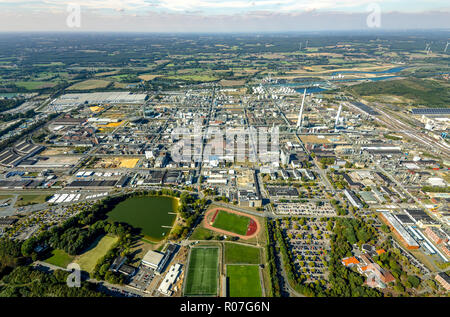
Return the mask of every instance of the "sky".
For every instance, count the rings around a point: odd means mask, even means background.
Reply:
[[[337,0],[333,1],[329,0],[67,0],[0,0],[0,32],[59,31],[67,32],[98,31],[124,32],[272,32],[329,30],[410,29],[428,29],[441,28],[450,29],[450,2],[446,0]]]

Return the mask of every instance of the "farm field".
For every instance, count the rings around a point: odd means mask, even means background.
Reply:
[[[141,79],[145,81],[150,81],[156,78],[161,76],[162,75],[148,74],[142,74],[138,77]]]
[[[220,210],[217,215],[213,224],[213,227],[224,230],[241,235],[246,235],[248,227],[250,220],[248,217],[242,216],[224,211]]]
[[[91,80],[86,80],[75,84],[66,89],[69,90],[87,90],[103,88],[107,87],[110,83],[110,81],[93,79]]]
[[[228,295],[231,297],[261,297],[262,295],[261,285],[260,281],[259,268],[257,265],[227,265]]]
[[[193,81],[198,81],[205,82],[214,81],[218,80],[218,78],[213,76],[208,75],[194,74],[191,74],[187,75],[180,75],[168,76],[165,78],[173,80]]]
[[[66,268],[68,264],[70,264],[74,258],[74,256],[72,256],[67,253],[64,250],[56,249],[51,252],[51,256],[43,261],[47,263],[64,268]]]
[[[260,249],[256,247],[249,246],[245,246],[240,244],[232,243],[225,243],[225,263],[230,264],[260,264]]]
[[[115,237],[106,235],[101,238],[95,241],[87,250],[87,251],[82,254],[77,258],[75,262],[80,265],[82,269],[90,273],[93,271],[99,259],[103,257],[111,248],[118,240],[118,237]]]
[[[213,296],[217,295],[218,275],[218,264],[219,248],[215,247],[196,247],[191,250],[187,274],[184,291],[184,296]]]
[[[24,88],[28,90],[32,90],[44,88],[49,87],[53,87],[57,84],[53,82],[43,81],[20,81],[15,83],[17,85],[16,86]]]

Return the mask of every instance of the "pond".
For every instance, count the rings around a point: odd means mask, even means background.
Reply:
[[[112,221],[123,222],[127,223],[135,228],[139,228],[146,238],[152,241],[160,241],[164,239],[170,231],[173,224],[176,218],[176,213],[178,206],[178,199],[166,196],[141,196],[129,198],[115,206],[113,210],[108,213],[108,219]]]

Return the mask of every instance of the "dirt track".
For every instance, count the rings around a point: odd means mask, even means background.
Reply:
[[[210,210],[206,212],[203,222],[203,227],[210,230],[223,234],[232,236],[236,236],[242,239],[247,240],[255,237],[259,234],[260,230],[260,226],[259,222],[256,217],[240,212],[225,208],[221,207],[217,208],[215,208]],[[232,213],[250,218],[251,219],[256,222],[257,226],[257,227],[256,231],[252,234],[248,236],[241,235],[224,230],[217,228],[213,227],[210,223],[211,218],[212,218],[216,211],[219,211],[217,210],[222,210],[227,212]]]

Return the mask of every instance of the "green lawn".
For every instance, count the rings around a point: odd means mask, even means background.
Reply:
[[[185,296],[217,296],[218,272],[218,261],[219,249],[216,247],[196,247],[191,250],[185,286],[184,293]]]
[[[32,90],[44,88],[51,87],[55,86],[57,84],[55,82],[41,81],[17,81],[19,82],[15,82],[15,84],[17,87],[21,87],[26,89],[28,90]]]
[[[48,263],[57,266],[64,268],[73,261],[74,257],[68,254],[63,250],[57,249],[56,249],[51,252],[51,256],[44,261]]]
[[[350,88],[351,91],[362,96],[379,96],[392,95],[398,97],[402,97],[411,100],[413,104],[427,105],[427,107],[446,107],[450,102],[450,91],[447,85],[435,81],[413,78],[408,78],[406,79],[402,79],[390,81],[382,81],[363,83],[355,85]]]
[[[189,240],[209,240],[215,235],[209,230],[201,227],[197,227],[194,231],[192,235],[190,236]]]
[[[260,249],[255,247],[242,245],[233,243],[225,243],[225,262],[228,264],[260,264]]]
[[[259,267],[256,265],[227,265],[227,277],[228,283],[227,287],[228,291],[228,295],[231,297],[261,297],[262,293],[260,280]]]
[[[106,235],[101,238],[96,240],[85,252],[78,257],[75,262],[80,265],[81,269],[90,273],[93,271],[99,259],[103,257],[112,247],[118,240],[118,237],[115,237]]]
[[[15,207],[19,207],[34,204],[39,204],[44,203],[49,195],[48,194],[42,195],[35,195],[31,194],[29,195],[20,195],[17,200],[15,206]]]
[[[213,224],[213,227],[228,231],[234,233],[241,235],[246,235],[248,226],[251,218],[246,217],[220,210],[216,217],[216,218]]]
[[[180,75],[168,76],[165,78],[174,80],[193,81],[200,81],[205,82],[218,80],[218,78],[214,76],[210,75],[194,74],[188,74],[184,75]]]

